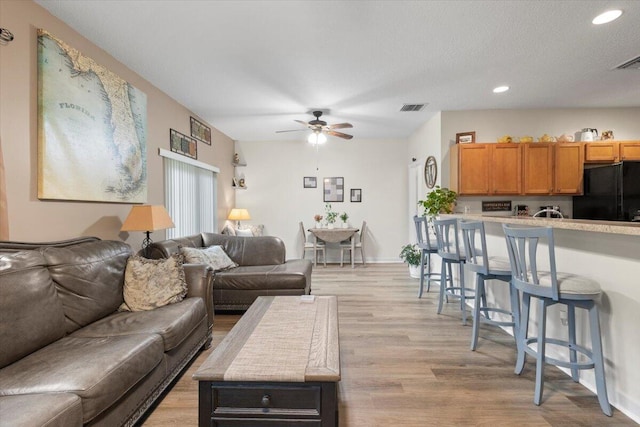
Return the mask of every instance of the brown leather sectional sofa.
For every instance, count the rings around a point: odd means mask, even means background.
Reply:
[[[281,239],[271,236],[242,237],[211,233],[202,233],[196,235],[151,243],[147,257],[153,258],[164,258],[180,252],[180,247],[189,247],[200,248],[219,245],[238,266],[231,269],[214,273],[213,284],[213,302],[216,310],[246,310],[258,296],[279,295],[301,295],[310,293],[312,265],[311,261],[302,259],[286,260],[285,246]]]
[[[210,269],[201,265],[184,265],[189,294],[183,301],[148,311],[134,312],[117,312],[123,300],[124,270],[132,249],[123,242],[84,238],[65,242],[30,244],[0,241],[0,426],[132,426],[137,421],[203,346],[210,344],[213,318]]]

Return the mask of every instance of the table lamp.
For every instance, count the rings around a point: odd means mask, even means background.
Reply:
[[[227,219],[232,221],[236,221],[236,228],[239,229],[240,227],[240,221],[243,220],[250,220],[251,218],[247,209],[243,209],[233,208],[230,213]]]
[[[143,241],[142,246],[145,257],[147,256],[148,247],[152,242],[150,235],[151,232],[175,227],[175,226],[164,206],[160,205],[137,205],[132,207],[131,211],[122,226],[121,231],[142,231],[146,233],[146,237]]]

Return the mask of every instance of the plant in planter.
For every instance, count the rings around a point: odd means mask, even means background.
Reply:
[[[333,228],[334,225],[338,216],[338,213],[332,210],[331,204],[326,203],[328,204],[325,205],[326,217],[327,222],[329,228]]]
[[[399,255],[402,260],[409,265],[410,275],[411,277],[418,278],[420,277],[419,268],[421,260],[422,253],[416,244],[408,244],[403,246],[401,251]]]
[[[343,224],[343,228],[347,228],[348,226],[348,225],[347,221],[349,217],[347,213],[346,212],[342,212],[344,213],[340,214],[340,219],[342,220]]]
[[[322,225],[321,222],[324,216],[317,214],[313,216],[316,224],[316,228],[321,228]]]
[[[428,193],[426,199],[418,201],[418,204],[422,206],[424,210],[423,214],[431,219],[442,213],[452,213],[457,199],[457,193],[447,188],[442,188],[439,186],[435,186],[434,190]]]

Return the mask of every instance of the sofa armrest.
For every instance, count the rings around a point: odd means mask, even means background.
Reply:
[[[200,297],[204,300],[208,316],[208,323],[209,331],[212,331],[214,316],[213,289],[213,272],[212,268],[203,264],[184,264],[185,279],[188,287],[187,293],[187,297]]]

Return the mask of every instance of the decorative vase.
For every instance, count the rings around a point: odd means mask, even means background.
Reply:
[[[342,224],[342,228],[349,228],[349,226],[347,222],[343,222]]]
[[[315,228],[319,229],[322,228],[322,223],[318,221],[318,222],[315,223]]]
[[[410,277],[419,279],[420,277],[420,272],[419,265],[409,265],[409,273]]]
[[[334,223],[328,223],[328,229],[333,229],[334,227]]]

